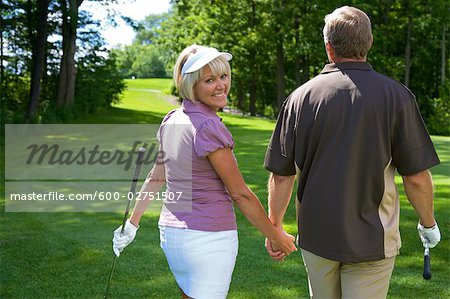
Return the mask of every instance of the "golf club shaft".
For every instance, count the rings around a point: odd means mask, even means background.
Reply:
[[[110,284],[112,280],[114,270],[116,262],[116,259],[117,257],[114,253],[114,257],[112,265],[111,270],[109,277],[107,286],[104,297],[105,299],[108,298],[109,290],[110,288]]]
[[[423,276],[424,279],[427,280],[431,279],[431,270],[430,257],[429,242],[427,239],[425,243],[424,257],[424,261]]]
[[[136,166],[132,182],[130,189],[130,191],[128,194],[128,201],[127,205],[122,222],[122,225],[120,234],[122,235],[124,232],[125,226],[128,216],[131,202],[134,196],[137,183],[139,176],[140,171],[143,160],[143,156],[146,150],[145,148],[141,147],[142,148],[139,148],[138,158],[137,156]],[[117,257],[114,253],[114,257],[109,277],[107,286],[104,297],[105,299],[108,298],[109,291],[113,275]]]

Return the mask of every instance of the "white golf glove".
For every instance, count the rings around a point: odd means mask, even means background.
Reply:
[[[424,247],[427,239],[429,243],[429,247],[432,248],[436,246],[440,241],[441,237],[440,231],[438,226],[436,222],[433,227],[429,228],[426,228],[422,226],[419,221],[417,228],[419,235]]]
[[[113,250],[116,256],[119,257],[124,248],[131,243],[134,239],[137,231],[139,227],[134,226],[130,221],[129,219],[128,219],[125,224],[125,228],[123,234],[121,234],[122,225],[117,228],[114,232],[113,245]]]

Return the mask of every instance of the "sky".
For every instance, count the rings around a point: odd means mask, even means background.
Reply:
[[[84,1],[79,9],[90,11],[95,19],[101,20],[101,33],[109,47],[113,47],[120,44],[125,45],[130,45],[135,35],[131,27],[127,25],[120,17],[116,18],[119,26],[113,27],[106,22],[107,12],[104,6],[92,1]],[[131,18],[135,20],[143,20],[147,15],[164,13],[168,11],[170,7],[170,0],[118,0],[118,4],[112,5],[120,14]]]

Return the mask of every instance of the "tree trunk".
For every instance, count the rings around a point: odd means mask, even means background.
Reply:
[[[68,14],[66,2],[65,0],[60,0],[60,2],[62,13],[62,47],[63,51],[61,59],[59,75],[58,89],[57,91],[56,104],[58,108],[62,107],[65,103],[67,88],[67,65],[68,45],[67,47],[68,39]]]
[[[277,64],[276,68],[277,92],[277,101],[278,111],[281,107],[284,101],[286,96],[285,91],[285,69],[284,62],[283,37],[280,31],[278,37],[276,48],[276,58]]]
[[[46,56],[47,28],[47,18],[48,14],[49,0],[43,0],[41,1],[37,1],[37,12],[36,10],[37,19],[35,23],[36,35],[33,39],[32,60],[31,78],[30,95],[28,106],[25,117],[25,122],[30,122],[35,117],[39,101],[41,90],[41,80],[43,75]]]
[[[57,107],[61,108],[63,106],[70,106],[74,103],[75,84],[76,76],[75,55],[77,32],[78,8],[84,0],[69,0],[68,7],[67,6],[66,0],[60,0],[61,4],[63,16],[62,32],[63,42],[63,53],[61,61],[59,83],[56,101]]]
[[[298,53],[294,59],[294,61],[295,81],[297,86],[301,85],[302,81],[300,74],[301,64],[300,58]],[[298,50],[299,47],[300,49],[300,17],[296,16],[294,21],[295,39],[295,44]]]
[[[386,29],[384,30],[387,30],[389,22],[390,2],[390,0],[388,3],[384,3],[382,11],[383,21]],[[383,57],[390,57],[388,56],[389,54],[387,49],[388,33],[389,32],[384,32],[382,39],[382,49]],[[381,66],[381,70],[382,74],[387,72],[385,63],[384,62]]]
[[[246,88],[242,88],[243,84],[240,84],[240,82],[236,82],[235,80],[235,86],[237,86],[237,88],[235,88],[236,92],[236,100],[235,107],[243,113],[245,113],[244,103],[245,99],[245,92]]]
[[[304,54],[302,58],[303,78],[302,76],[303,80],[301,83],[303,83],[302,84],[306,82],[310,79],[310,62],[308,54]]]
[[[407,8],[408,19],[407,32],[406,40],[405,55],[405,64],[404,85],[409,86],[410,77],[411,59],[411,35],[413,24],[412,18],[409,7],[410,7],[410,3],[408,1]]]
[[[252,116],[256,116],[256,99],[257,99],[256,95],[257,85],[256,78],[253,76],[250,81],[249,90],[249,107],[250,115]]]
[[[249,83],[249,111],[251,116],[255,116],[256,114],[256,104],[257,94],[256,96],[257,87],[256,76],[252,76]],[[257,68],[256,62],[257,50],[256,50],[253,45],[252,47],[249,51],[250,57],[249,55],[249,60],[251,68],[256,72]],[[251,4],[252,11],[250,24],[251,24],[252,31],[255,30],[256,22],[256,5],[254,1],[252,1]]]
[[[282,28],[282,20],[284,16],[284,12],[286,5],[285,0],[282,0],[278,9],[278,18],[279,20],[276,25],[276,37],[275,35],[276,41],[276,70],[277,92],[277,105],[279,111],[284,101],[286,96],[285,91],[285,73],[284,50],[284,36]]]
[[[441,85],[444,86],[446,77],[445,78],[446,74],[445,75],[446,68],[445,64],[446,60],[446,38],[447,24],[444,24],[443,27],[441,43]]]
[[[3,35],[4,29],[3,18],[0,18],[0,89],[3,91],[6,85],[5,82],[5,74],[3,60],[4,62],[4,53],[3,49],[4,41]],[[3,104],[3,92],[1,92],[0,95],[0,100]]]

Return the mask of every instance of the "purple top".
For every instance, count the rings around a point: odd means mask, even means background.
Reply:
[[[159,225],[207,231],[220,231],[237,229],[235,214],[232,200],[226,188],[206,156],[220,148],[228,147],[233,149],[234,141],[231,134],[216,113],[203,103],[194,103],[189,100],[184,100],[181,107],[168,113],[163,120],[157,136],[161,144],[164,154],[167,190],[168,197],[173,199],[164,201],[159,221]]]

